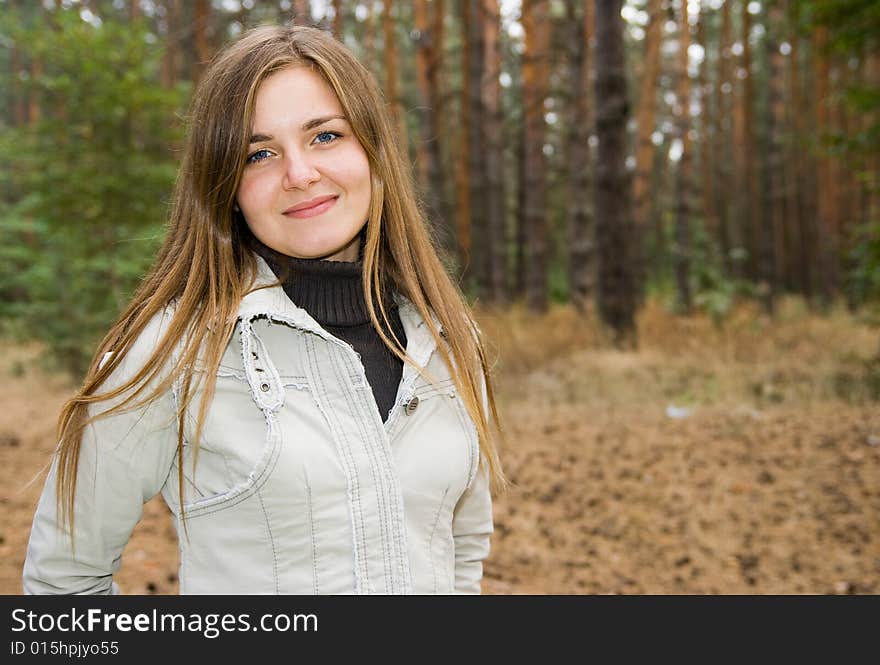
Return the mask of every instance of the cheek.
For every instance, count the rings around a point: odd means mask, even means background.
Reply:
[[[253,177],[248,178],[246,177],[242,179],[237,192],[236,198],[243,212],[247,214],[248,210],[255,211],[271,202],[272,189],[268,184],[265,178]]]
[[[351,193],[369,197],[371,180],[369,165],[366,155],[363,151],[357,150],[352,152],[343,159],[337,161],[335,170],[336,174],[335,179]]]

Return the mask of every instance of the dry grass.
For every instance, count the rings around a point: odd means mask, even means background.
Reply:
[[[748,303],[738,307],[721,328],[704,315],[680,318],[649,301],[638,318],[640,346],[636,351],[613,350],[596,318],[559,305],[540,317],[520,308],[477,312],[481,327],[493,348],[497,393],[508,436],[501,455],[514,486],[495,503],[496,529],[483,590],[494,593],[880,593],[880,379],[880,326],[838,309],[823,318],[810,313],[798,300],[785,300],[772,321]],[[54,446],[54,423],[63,401],[74,390],[69,381],[45,373],[39,363],[40,347],[0,343],[0,593],[18,593],[29,527],[41,483],[27,484],[46,464]],[[178,555],[167,509],[154,498],[125,551],[119,583],[127,593],[175,593]]]
[[[638,318],[639,350],[615,351],[594,314],[579,315],[571,306],[554,306],[546,315],[534,315],[517,306],[506,311],[479,311],[480,326],[491,343],[497,379],[506,389],[501,392],[503,398],[519,398],[528,394],[539,400],[541,394],[569,395],[573,402],[605,404],[672,404],[681,406],[753,403],[759,406],[769,403],[807,406],[813,402],[839,398],[852,403],[880,398],[880,368],[876,367],[880,351],[880,327],[869,325],[842,309],[822,318],[813,314],[797,299],[784,299],[772,320],[751,304],[742,304],[720,328],[707,315],[677,316],[655,302],[648,302]]]

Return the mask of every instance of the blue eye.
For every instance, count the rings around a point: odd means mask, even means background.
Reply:
[[[265,149],[261,149],[251,154],[247,159],[247,163],[255,163],[261,161],[265,159],[270,155],[269,151]]]
[[[328,144],[332,142],[341,137],[341,134],[334,132],[328,131],[324,131],[315,136],[315,140],[320,144]],[[322,137],[331,137],[328,139],[322,140]]]

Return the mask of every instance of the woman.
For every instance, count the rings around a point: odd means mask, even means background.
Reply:
[[[176,519],[181,558],[180,593],[478,593],[492,526],[490,483],[504,483],[490,431],[497,418],[480,337],[462,298],[443,270],[418,209],[412,180],[375,80],[340,43],[316,28],[263,26],[250,32],[214,59],[194,98],[189,137],[178,178],[167,237],[149,275],[100,346],[80,391],[65,407],[59,420],[60,444],[34,519],[23,576],[26,593],[105,593],[119,591],[111,579],[145,502],[160,491]]]

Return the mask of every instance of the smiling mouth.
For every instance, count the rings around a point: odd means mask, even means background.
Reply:
[[[316,216],[322,214],[334,206],[339,196],[334,196],[318,202],[317,204],[305,208],[291,209],[283,213],[286,217],[299,218],[307,218]]]

